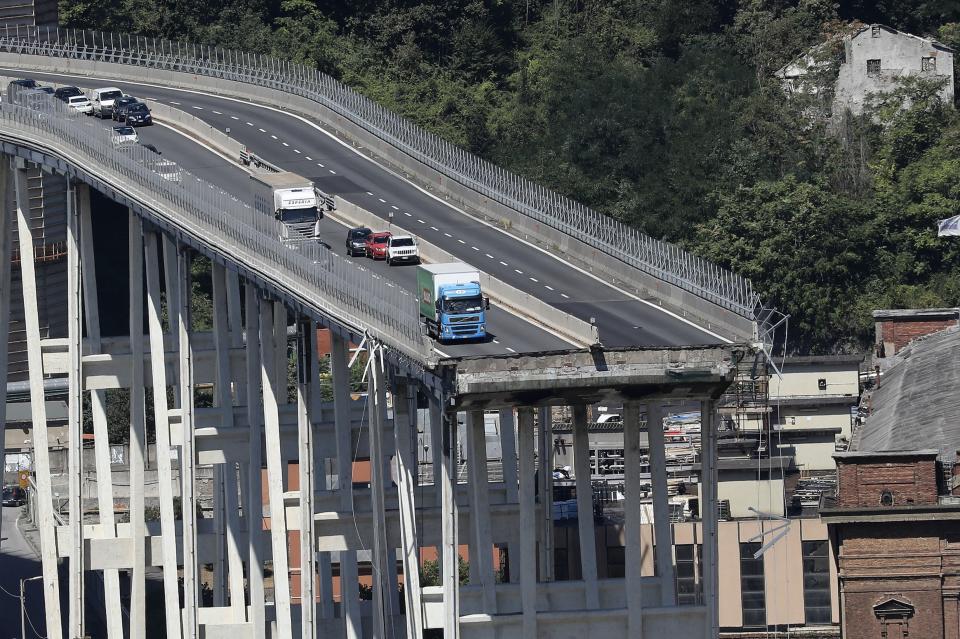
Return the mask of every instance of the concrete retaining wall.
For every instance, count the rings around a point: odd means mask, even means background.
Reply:
[[[481,286],[485,294],[498,305],[514,314],[527,319],[546,330],[556,333],[582,347],[590,346],[599,342],[597,327],[558,309],[541,300],[481,271]],[[365,226],[373,228],[383,228],[384,221],[374,214],[339,197],[335,197],[336,210],[328,215],[342,220],[352,226]],[[416,236],[423,261],[431,263],[457,262],[461,260],[439,247]],[[416,235],[393,223],[389,229],[396,234]]]
[[[498,203],[424,165],[375,135],[314,101],[277,90],[239,82],[180,72],[150,69],[146,78],[145,70],[122,64],[8,53],[0,53],[0,65],[27,70],[68,73],[199,90],[260,103],[298,114],[318,124],[331,133],[349,142],[360,151],[399,172],[475,216],[490,221],[527,240],[535,242],[566,260],[635,295],[648,299],[732,341],[754,341],[754,322],[670,283],[663,281],[589,246],[577,239],[543,224],[515,210]]]

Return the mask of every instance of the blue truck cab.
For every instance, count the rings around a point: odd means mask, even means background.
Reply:
[[[448,342],[468,340],[481,340],[486,338],[486,314],[489,304],[482,291],[479,271],[463,263],[421,265],[418,269],[418,286],[420,297],[420,314],[429,335],[440,342]]]

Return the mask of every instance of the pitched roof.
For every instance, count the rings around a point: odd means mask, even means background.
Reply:
[[[953,461],[960,446],[960,402],[956,399],[960,391],[960,327],[952,327],[916,340],[897,354],[880,380],[880,385],[871,398],[871,413],[851,441],[851,451],[903,451],[925,449],[937,449],[942,460]]]

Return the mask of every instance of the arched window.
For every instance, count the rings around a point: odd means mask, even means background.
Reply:
[[[884,490],[881,494],[880,499],[880,506],[892,506],[894,502],[893,496],[892,492],[888,490]]]

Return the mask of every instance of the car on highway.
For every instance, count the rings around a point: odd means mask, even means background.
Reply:
[[[152,116],[150,111],[146,104],[139,102],[139,103],[127,105],[123,112],[123,121],[132,126],[143,126],[152,125]]]
[[[385,260],[387,256],[387,252],[389,240],[393,235],[389,232],[372,233],[366,238],[365,245],[366,256],[375,260]]]
[[[54,95],[55,91],[53,87],[45,86],[38,86],[37,90],[50,95]]]
[[[111,140],[115,147],[128,146],[139,143],[139,137],[135,129],[132,126],[124,125],[113,127],[111,134]]]
[[[82,95],[70,96],[66,102],[69,107],[81,113],[88,115],[92,114],[93,107],[91,102],[86,96],[81,94]]]
[[[2,491],[2,506],[23,506],[26,502],[26,493],[24,489],[18,486],[5,486]]]
[[[7,101],[11,101],[18,91],[26,89],[32,90],[38,87],[36,81],[30,78],[22,78],[13,80],[8,83],[5,99]]]
[[[140,103],[138,99],[132,96],[124,95],[124,96],[114,101],[111,117],[114,121],[124,122],[125,114],[127,110],[131,105]]]
[[[164,179],[171,182],[180,183],[182,180],[182,172],[179,166],[174,162],[168,159],[160,157],[147,157],[145,165]],[[161,156],[162,152],[153,144],[148,143],[141,146],[150,151],[157,156]]]
[[[114,102],[124,96],[123,92],[117,87],[105,87],[94,90],[91,96],[91,101],[93,105],[93,114],[101,118],[111,117],[114,105]]]
[[[407,263],[416,264],[420,263],[419,247],[414,237],[407,235],[397,235],[389,237],[388,241],[386,258],[388,265],[392,266],[396,264]]]
[[[64,102],[69,102],[69,98],[77,96],[83,96],[84,94],[82,90],[74,86],[58,87],[54,92],[54,97]]]
[[[356,227],[348,230],[346,241],[346,247],[348,256],[362,256],[366,255],[366,240],[372,233],[372,229],[365,227]]]

